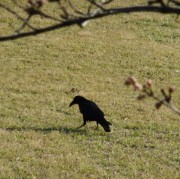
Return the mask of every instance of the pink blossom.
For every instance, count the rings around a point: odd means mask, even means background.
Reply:
[[[169,88],[169,92],[170,94],[174,92],[174,86],[170,86]]]
[[[147,86],[150,87],[152,86],[152,80],[150,78],[147,82]]]

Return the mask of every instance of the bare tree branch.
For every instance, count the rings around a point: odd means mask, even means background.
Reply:
[[[16,0],[12,1],[20,8],[27,12],[28,16],[27,18],[20,17],[20,15],[10,8],[1,3],[0,2],[0,7],[6,10],[13,15],[23,23],[19,28],[15,31],[16,33],[12,35],[7,35],[0,36],[0,41],[12,40],[25,37],[36,35],[46,32],[74,25],[78,25],[82,26],[86,21],[112,15],[125,13],[146,12],[152,12],[152,13],[156,12],[164,14],[175,14],[179,15],[180,13],[179,2],[174,0],[170,0],[166,3],[162,0],[148,0],[149,5],[143,6],[137,6],[118,8],[104,8],[105,5],[112,2],[114,0],[102,0],[97,2],[96,0],[84,0],[89,3],[86,13],[79,9],[69,0],[31,0],[28,1],[28,6],[24,7],[17,3]],[[41,17],[47,18],[56,22],[56,24],[54,25],[39,28],[35,28],[30,21],[31,18],[34,18],[35,15],[39,15]],[[60,10],[59,18],[53,17],[47,14],[47,12],[43,12],[41,9],[43,5],[49,3],[53,3],[56,2],[58,6],[59,12]],[[22,31],[26,25],[31,29],[27,32]],[[174,6],[168,6],[171,2]],[[155,7],[154,4],[158,4]]]

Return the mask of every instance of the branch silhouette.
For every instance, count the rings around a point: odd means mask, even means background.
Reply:
[[[154,13],[156,12],[164,14],[175,14],[180,15],[180,3],[174,0],[170,0],[166,3],[162,0],[154,0],[148,1],[148,4],[144,6],[116,7],[118,8],[106,8],[106,5],[111,3],[114,0],[103,0],[99,1],[93,0],[84,0],[84,2],[89,4],[88,5],[85,13],[82,9],[76,7],[71,0],[32,0],[28,0],[27,5],[25,6],[20,5],[14,0],[12,0],[16,7],[21,8],[27,15],[26,19],[20,16],[16,11],[2,3],[0,3],[0,8],[4,9],[15,17],[23,23],[18,29],[14,31],[14,34],[10,35],[4,35],[0,36],[0,42],[4,41],[13,40],[20,38],[37,35],[43,33],[66,27],[76,25],[80,25],[78,26],[83,27],[87,24],[86,22],[90,20],[101,18],[107,16],[125,13],[146,12],[150,12]],[[56,23],[50,26],[46,25],[45,27],[38,28],[33,25],[30,21],[33,17],[34,19],[36,15],[50,20]],[[59,9],[59,18],[51,16],[47,12],[43,12],[43,8],[46,4],[50,4],[52,3],[56,3],[56,8]],[[23,32],[22,30],[27,26],[29,29],[29,31]]]

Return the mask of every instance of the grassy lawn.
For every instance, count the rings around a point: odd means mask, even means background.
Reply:
[[[175,85],[175,91],[173,95],[173,102],[180,109],[180,19],[173,15],[167,15],[144,13],[135,13],[108,17],[90,22],[84,29],[75,26],[58,30],[37,36],[0,43],[0,169],[0,178],[71,178],[75,179],[86,178],[151,178],[178,179],[180,175],[180,117],[164,106],[156,112],[153,100],[140,101],[135,100],[138,94],[131,89],[124,86],[124,80],[130,75],[134,75],[143,82],[150,78],[156,91],[160,94],[159,89],[163,87],[168,89],[169,85]],[[95,130],[97,124],[93,122],[78,130],[75,129],[82,124],[82,117],[77,106],[69,108],[69,104],[75,95],[81,95],[96,102],[106,114],[106,118],[113,124],[111,133],[105,133],[102,128]],[[13,23],[12,17],[4,11],[0,11],[0,16],[4,19],[1,23],[0,35],[5,33],[10,34]],[[122,6],[128,5],[131,1],[121,1]],[[36,23],[43,24],[43,19],[38,19]],[[136,0],[137,4],[144,1]]]

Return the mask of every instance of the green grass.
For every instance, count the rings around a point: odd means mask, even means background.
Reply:
[[[123,84],[126,77],[132,74],[144,82],[151,77],[155,90],[159,93],[159,88],[175,85],[176,89],[172,99],[176,106],[180,107],[180,31],[180,25],[173,15],[166,15],[143,13],[125,14],[117,16],[113,16],[90,22],[83,30],[76,26],[58,30],[37,36],[1,43],[0,54],[0,178],[116,178],[165,178],[170,179],[179,178],[180,158],[180,118],[170,110],[164,107],[157,112],[154,107],[154,101],[148,100],[138,102],[136,98],[138,94]],[[112,133],[106,134],[102,128],[95,130],[96,124],[92,122],[87,124],[83,129],[76,130],[77,126],[81,125],[82,117],[77,107],[68,108],[69,104],[75,95],[82,95],[96,102],[106,114],[106,118],[113,123]],[[12,28],[5,23],[14,24],[10,16],[1,10],[0,16],[5,18],[2,29],[0,29],[0,35],[4,34],[4,28],[8,34]]]

